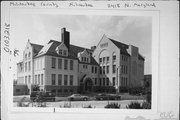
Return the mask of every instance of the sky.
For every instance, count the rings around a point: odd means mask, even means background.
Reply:
[[[13,38],[15,41],[15,47],[20,51],[18,57],[16,57],[16,61],[22,60],[23,50],[24,50],[28,40],[29,39],[32,43],[44,45],[50,40],[54,40],[61,41],[61,28],[65,27],[70,33],[70,43],[79,46],[89,48],[92,46],[97,45],[100,40],[104,34],[108,37],[115,40],[126,44],[130,44],[139,47],[139,51],[141,55],[145,57],[145,74],[151,74],[151,50],[152,44],[151,46],[152,36],[152,21],[151,17],[137,16],[111,16],[105,15],[107,16],[93,15],[58,15],[36,14],[15,14],[11,16],[11,22]]]

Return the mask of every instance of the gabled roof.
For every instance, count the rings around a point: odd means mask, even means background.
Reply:
[[[127,52],[127,50],[129,47],[130,46],[123,43],[116,41],[110,38],[107,39],[111,40],[118,48],[122,51],[120,51],[122,55],[123,54],[129,56],[131,55]],[[138,54],[138,58],[139,60],[143,60],[144,62],[145,59],[142,55]]]
[[[139,53],[138,58],[139,60],[143,60],[144,62],[145,58],[141,55]]]
[[[33,52],[36,54],[44,47],[42,45],[34,44],[35,43],[30,43],[33,48]]]
[[[41,49],[44,50],[43,49],[47,51],[44,51],[38,52],[40,53],[36,56],[45,55],[49,55],[58,57],[62,57],[72,59],[76,59],[78,60],[77,54],[80,52],[84,51],[84,49],[88,50],[86,51],[92,53],[92,50],[85,48],[73,45],[70,45],[69,52],[68,51],[68,56],[62,56],[58,54],[57,54],[56,50],[57,46],[58,46],[62,43],[61,42],[53,40],[50,40],[48,43],[49,47],[47,47],[45,46]],[[89,63],[90,64],[98,65],[98,64],[91,55],[91,63]],[[44,48],[46,47],[46,49]],[[85,63],[87,64],[88,64],[88,63]]]
[[[121,51],[121,55],[122,54],[129,56],[130,56],[128,52],[127,51],[127,50],[129,46],[125,44],[114,40],[110,38],[107,39],[111,40]]]

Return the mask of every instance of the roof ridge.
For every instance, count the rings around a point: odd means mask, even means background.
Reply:
[[[44,46],[44,45],[37,44],[33,43],[30,42],[31,46],[32,45]]]
[[[119,41],[117,41],[108,37],[108,39],[109,39],[113,42],[115,42],[128,46],[128,45]]]

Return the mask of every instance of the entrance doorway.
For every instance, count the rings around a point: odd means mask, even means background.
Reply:
[[[86,78],[84,84],[84,90],[87,92],[92,92],[93,88],[93,82],[90,78]]]

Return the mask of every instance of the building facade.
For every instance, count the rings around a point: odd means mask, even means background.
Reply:
[[[120,92],[124,90],[135,87],[141,87],[143,82],[144,74],[144,58],[140,55],[137,47],[131,45],[127,45],[116,41],[109,38],[104,35],[100,41],[97,46],[94,46],[89,49],[73,45],[70,44],[70,33],[64,28],[62,28],[61,33],[61,42],[53,40],[50,40],[45,46],[30,43],[29,39],[23,53],[23,60],[17,64],[17,84],[26,84],[28,87],[28,91],[31,92],[34,85],[39,85],[41,91],[51,91],[59,95],[77,93],[102,92]]]

